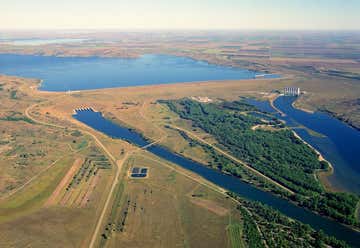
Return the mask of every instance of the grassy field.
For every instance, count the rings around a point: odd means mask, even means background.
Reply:
[[[0,247],[79,247],[87,243],[104,200],[103,192],[107,192],[112,177],[111,166],[107,163],[102,151],[95,147],[90,137],[81,132],[38,124],[27,117],[24,112],[29,106],[46,101],[48,94],[35,94],[32,88],[37,81],[1,76],[1,81],[5,82],[0,93],[0,99],[4,105],[0,111],[0,157]],[[84,171],[84,179],[79,181],[79,185],[69,198],[65,205],[60,203],[66,190],[67,182],[66,177],[74,165],[74,161],[80,161],[88,157],[95,161],[94,166]],[[16,91],[16,99],[11,92]],[[44,113],[44,121],[49,113]],[[105,167],[110,169],[100,169]],[[76,173],[78,168],[74,168]]]
[[[181,173],[190,174],[145,152],[135,153],[129,160],[126,167],[127,171],[134,166],[145,166],[149,168],[149,177],[144,179],[131,179],[125,174],[118,188],[112,208],[105,227],[101,243],[102,247],[116,247],[120,243],[130,247],[227,247],[229,243],[226,233],[230,213],[235,207],[234,203],[230,201],[223,195],[205,187],[185,176]]]
[[[0,212],[0,220],[2,221],[11,219],[20,215],[23,215],[35,209],[37,209],[43,205],[45,200],[47,199],[60,181],[63,176],[68,168],[68,164],[70,163],[71,157],[69,158],[60,159],[48,172],[43,174],[36,180],[27,187],[6,199],[2,202]]]
[[[33,94],[34,100],[29,99],[20,110],[24,111],[29,106],[38,102],[30,111],[30,115],[44,123],[50,123],[56,126],[46,126],[22,120],[17,121],[18,125],[16,131],[20,134],[12,135],[18,139],[28,137],[23,133],[28,131],[31,138],[38,139],[41,133],[45,138],[38,143],[45,147],[55,147],[48,150],[47,156],[53,156],[52,165],[46,170],[30,171],[27,179],[36,178],[27,184],[25,179],[13,187],[15,193],[0,202],[0,214],[1,246],[10,246],[21,247],[29,245],[39,247],[50,245],[54,247],[81,246],[88,244],[95,224],[108,190],[112,175],[112,170],[102,170],[96,175],[86,159],[94,153],[93,147],[95,142],[81,131],[77,133],[71,129],[60,129],[57,125],[89,129],[81,125],[71,117],[72,109],[83,102],[84,96],[62,96],[58,94],[49,102],[45,102],[47,94],[33,92],[20,83],[23,90],[18,90],[17,95]],[[118,226],[118,232],[115,226],[104,246],[112,247],[119,241],[136,246],[149,240],[153,240],[149,247],[170,247],[174,244],[193,247],[204,245],[208,247],[217,247],[229,244],[226,229],[229,219],[230,210],[237,206],[229,204],[225,196],[199,184],[200,178],[192,181],[185,171],[178,173],[167,164],[148,154],[136,154],[130,161],[127,168],[136,163],[150,168],[149,178],[142,180],[127,179],[127,171],[122,172],[123,179],[118,186],[118,190],[114,198],[115,213],[110,211],[109,221],[119,222],[123,217],[123,212],[129,199],[129,212],[123,227]],[[112,139],[96,132],[93,132],[116,158],[120,158],[122,154],[132,148],[127,142]],[[167,133],[155,122],[146,132],[151,133],[153,140]],[[151,106],[128,105],[137,107],[133,121],[146,120],[147,116],[141,114],[142,109],[150,109],[153,104],[146,102]],[[201,152],[186,148],[187,142],[181,144],[186,153]],[[18,145],[21,140],[12,140],[7,146]],[[156,117],[161,106],[157,105],[152,115]],[[13,239],[19,232],[23,234],[20,239]],[[14,154],[19,154],[18,150],[7,148]],[[22,142],[25,148],[30,138]],[[18,98],[17,102],[21,103],[26,98]],[[98,110],[100,101],[94,101]],[[105,101],[100,109],[108,107]],[[124,121],[114,116],[114,121]],[[164,109],[164,118],[169,113]],[[27,149],[36,149],[35,144]],[[192,193],[202,197],[191,197]],[[205,244],[199,240],[209,240]],[[136,211],[132,208],[137,204]],[[110,115],[112,111],[104,112]],[[143,233],[140,239],[138,233]],[[145,194],[144,189],[150,190]],[[166,232],[172,230],[171,235]],[[130,109],[129,115],[134,112]],[[174,223],[178,228],[173,228]],[[9,101],[15,100],[9,97]]]
[[[271,91],[280,90],[285,86],[297,86],[308,93],[295,102],[297,107],[312,110],[323,109],[358,128],[360,122],[358,98],[360,91],[358,80],[358,62],[354,58],[360,47],[356,46],[357,40],[342,36],[343,43],[321,34],[311,36],[304,34],[297,36],[279,34],[254,38],[251,34],[229,34],[211,37],[187,36],[187,41],[180,42],[169,35],[166,42],[150,41],[144,36],[139,38],[129,34],[112,34],[111,37],[127,38],[127,42],[96,45],[90,43],[82,47],[72,46],[17,47],[1,46],[1,52],[73,56],[137,57],[145,53],[164,53],[186,56],[207,61],[212,63],[279,73],[284,78],[218,82],[210,82],[149,86],[76,92],[71,94],[39,92],[34,89],[38,81],[5,76],[0,76],[0,185],[0,229],[0,247],[84,247],[88,245],[110,188],[114,173],[113,169],[101,169],[97,175],[87,163],[91,147],[98,145],[90,135],[95,135],[116,160],[134,148],[126,142],[110,138],[92,130],[76,121],[72,116],[74,108],[86,105],[102,112],[107,118],[137,130],[149,138],[179,153],[205,164],[211,163],[213,159],[203,147],[197,145],[178,131],[165,127],[168,123],[187,128],[211,144],[217,143],[215,139],[198,128],[194,129],[189,122],[180,119],[161,104],[155,102],[160,99],[175,99],[194,96],[205,96],[214,99],[236,100],[242,95],[265,99],[271,97]],[[289,242],[284,240],[290,227],[282,226],[283,222],[268,225],[265,217],[257,214],[258,208],[251,205],[244,206],[254,218],[250,232],[244,228],[244,216],[236,209],[237,205],[226,197],[215,187],[199,177],[144,152],[139,151],[131,157],[123,170],[104,223],[98,240],[101,247],[117,247],[119,243],[132,247],[247,247],[250,234],[267,241],[270,248],[275,240],[284,244],[311,245],[312,236],[303,243],[304,239],[292,235]],[[128,179],[127,170],[135,165],[149,167],[149,177],[145,179]],[[34,123],[24,114],[28,106],[33,106],[28,113],[42,122],[68,127],[64,129]],[[248,181],[257,184],[263,183],[244,172]],[[94,36],[106,39],[109,34],[93,34]],[[75,133],[76,128],[88,132]],[[268,58],[271,44],[272,58]],[[69,180],[75,177],[75,185]]]
[[[197,96],[205,96],[213,100],[221,99],[230,100],[234,100],[239,98],[239,96],[251,96],[266,99],[272,96],[271,90],[276,89],[280,89],[284,86],[289,84],[296,85],[293,80],[285,78],[284,79],[264,80],[251,80],[220,82],[211,82],[150,86],[142,86],[131,88],[108,89],[92,91],[86,91],[70,95],[65,95],[61,98],[55,100],[52,105],[47,107],[50,115],[44,117],[51,119],[52,112],[61,117],[64,122],[74,124],[74,121],[70,114],[75,107],[82,106],[84,101],[91,102],[91,107],[103,113],[108,118],[114,121],[135,129],[144,134],[144,136],[159,142],[175,151],[193,159],[206,164],[211,162],[211,157],[199,146],[193,146],[178,132],[165,127],[168,122],[177,126],[193,129],[190,124],[171,113],[167,108],[156,102],[159,99],[176,99],[184,97]],[[335,81],[328,81],[328,94],[321,91],[324,81],[318,80],[309,81],[297,79],[301,85],[302,88],[311,87],[312,91],[318,91],[319,94],[309,94],[298,102],[305,102],[308,96],[314,96],[325,101],[324,99],[334,97],[339,94]],[[199,129],[191,130],[204,140],[212,144],[217,143],[213,138]],[[320,177],[329,189],[333,190],[331,184],[326,179],[326,174]],[[350,88],[343,91],[344,94],[355,95],[357,91],[351,91]],[[152,95],[146,94],[151,87]],[[110,144],[117,141],[111,140]]]
[[[47,171],[43,173],[28,185],[9,197],[0,201],[0,228],[2,235],[0,239],[0,243],[2,247],[14,246],[17,247],[23,247],[28,245],[39,247],[51,245],[53,247],[62,247],[73,246],[78,247],[82,244],[86,244],[88,238],[96,219],[96,217],[101,209],[104,196],[103,192],[106,192],[111,174],[110,170],[100,170],[94,175],[87,178],[88,173],[84,173],[84,178],[76,185],[75,190],[67,190],[69,181],[63,182],[72,167],[77,164],[73,162],[78,160],[79,157],[89,157],[93,158],[94,151],[90,147],[83,150],[78,154],[72,154],[70,153],[58,161]],[[20,239],[13,238],[20,232],[24,233]],[[75,172],[79,174],[84,171],[77,167]],[[70,196],[64,200],[67,194]]]
[[[238,223],[233,223],[228,226],[228,233],[231,245],[232,248],[242,248],[246,247],[244,240],[242,239],[243,233],[243,228],[242,224]]]

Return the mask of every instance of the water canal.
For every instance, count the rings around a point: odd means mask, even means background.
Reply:
[[[297,206],[283,199],[277,197],[270,193],[262,191],[249,184],[244,183],[235,177],[227,175],[195,162],[182,156],[172,152],[158,145],[154,145],[147,148],[148,151],[164,159],[174,163],[199,175],[211,182],[250,200],[254,200],[268,205],[278,210],[288,216],[310,225],[317,230],[322,229],[327,233],[347,242],[355,247],[360,247],[360,233],[352,230],[336,222],[321,216],[315,214],[307,210]],[[111,137],[115,138],[124,139],[138,146],[144,146],[151,143],[144,139],[140,134],[118,125],[103,117],[101,113],[88,110],[86,111],[79,111],[73,116],[78,120],[99,131]]]

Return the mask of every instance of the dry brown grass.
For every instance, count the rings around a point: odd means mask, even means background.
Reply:
[[[201,207],[216,214],[220,216],[226,216],[229,212],[229,210],[225,208],[220,206],[216,203],[212,201],[204,199],[196,198],[192,198],[190,201],[196,205]]]
[[[227,247],[228,243],[226,232],[230,210],[237,206],[223,195],[199,184],[195,181],[172,169],[172,167],[187,174],[192,174],[177,166],[163,161],[159,164],[156,157],[145,152],[141,152],[131,157],[129,166],[145,166],[149,168],[149,177],[145,179],[131,179],[127,177],[124,178],[124,191],[122,194],[122,203],[124,206],[129,199],[130,202],[123,232],[117,231],[112,231],[110,237],[105,243],[105,247],[117,247],[120,243],[127,247],[173,247],[186,245],[190,247]],[[201,199],[192,199],[189,194],[195,193],[203,195]],[[118,222],[115,219],[113,225],[114,230]],[[168,164],[165,166],[161,163]]]
[[[74,162],[73,164],[66,174],[58,185],[54,192],[52,194],[48,199],[46,203],[45,202],[45,206],[50,206],[56,204],[56,201],[57,199],[60,195],[63,190],[65,190],[66,187],[70,182],[73,177],[80,167],[84,161],[84,159],[82,158],[77,158]]]

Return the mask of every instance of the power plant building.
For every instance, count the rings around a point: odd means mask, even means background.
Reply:
[[[301,92],[300,89],[301,88],[295,87],[285,87],[284,90],[284,95],[291,96],[299,96]]]

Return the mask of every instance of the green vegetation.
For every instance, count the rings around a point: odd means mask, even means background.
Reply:
[[[83,135],[82,134],[79,130],[76,130],[72,132],[71,135],[75,137],[79,137]]]
[[[31,124],[35,124],[31,119],[25,116],[22,113],[18,112],[13,111],[9,112],[7,116],[3,117],[0,118],[0,120],[9,121],[23,121]]]
[[[216,104],[204,104],[188,99],[183,99],[174,101],[161,101],[168,105],[170,109],[178,114],[183,118],[192,121],[193,127],[202,129],[214,136],[221,145],[235,156],[269,177],[297,193],[290,199],[305,207],[324,215],[329,216],[344,223],[352,225],[359,225],[354,215],[356,205],[359,200],[358,196],[345,193],[327,193],[314,176],[315,171],[328,169],[328,163],[319,161],[317,153],[296,137],[289,129],[283,128],[283,124],[275,119],[266,120],[246,113],[250,111],[258,111],[255,107],[240,101],[230,102],[224,102]],[[238,164],[228,163],[221,157],[216,157],[219,169],[237,176],[241,175]],[[277,132],[259,129],[252,130],[251,127],[264,124],[271,125],[276,128]],[[286,193],[284,197],[290,197]]]
[[[27,214],[41,207],[42,205],[51,194],[54,190],[65,174],[69,167],[70,162],[72,158],[70,157],[65,157],[57,162],[48,172],[41,175],[39,177],[36,181],[34,181],[16,194],[13,195],[4,201],[1,202],[0,215],[0,221],[5,221],[13,218],[19,216]]]
[[[237,177],[246,182],[248,182],[264,190],[269,191],[283,197],[287,198],[291,196],[289,192],[282,189],[278,187],[261,177],[255,174],[249,170],[245,167],[239,166],[233,161],[218,152],[212,147],[197,141],[188,136],[185,132],[178,130],[180,134],[184,139],[188,141],[190,147],[201,146],[204,151],[211,157],[211,161],[207,164],[212,168],[217,169],[225,173],[229,173]],[[168,126],[167,128],[172,128]]]
[[[252,217],[248,212],[246,209],[240,207],[239,209],[240,209],[243,219],[244,225],[244,234],[246,238],[246,242],[247,242],[249,248],[256,248],[265,247],[263,243],[262,238],[258,230],[255,222]]]
[[[231,247],[234,248],[243,248],[247,246],[244,244],[243,235],[243,229],[242,224],[238,223],[233,223],[228,226],[229,240],[230,238]]]
[[[102,235],[101,233],[100,247],[104,247],[106,243],[106,242],[111,236],[113,232],[114,231],[118,232],[122,232],[124,231],[126,219],[130,202],[130,200],[127,201],[125,205],[123,196],[124,190],[124,184],[123,182],[119,182],[117,186],[117,190],[115,196],[108,221],[104,229]]]
[[[11,91],[10,92],[10,99],[17,99],[18,98],[17,95],[17,90],[13,90]]]
[[[335,247],[348,247],[348,245],[343,241],[338,240],[332,236],[328,236],[322,231],[315,231],[308,225],[302,224],[301,222],[290,219],[276,210],[260,203],[251,201],[247,201],[235,196],[235,198],[239,199],[241,203],[238,207],[242,214],[244,219],[244,232],[247,232],[247,238],[253,242],[255,242],[253,247],[263,247],[262,241],[259,237],[259,233],[256,229],[255,222],[263,235],[263,239],[268,247],[324,247],[328,246]],[[248,225],[248,231],[246,231],[246,225]]]
[[[77,149],[79,150],[82,149],[86,147],[88,143],[87,140],[83,140],[77,145]]]
[[[66,189],[67,191],[71,189],[73,187],[80,185],[82,181],[88,182],[90,178],[98,173],[99,169],[109,169],[111,168],[111,164],[107,158],[95,147],[90,147],[90,153],[88,157],[87,157],[81,167],[73,177]]]

